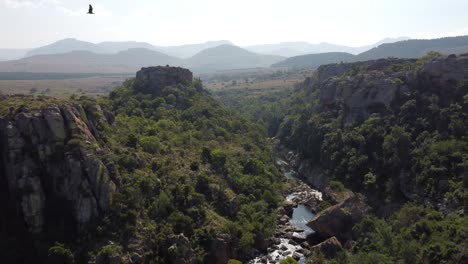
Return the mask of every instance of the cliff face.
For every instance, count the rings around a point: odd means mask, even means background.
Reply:
[[[442,96],[446,104],[450,103],[450,94],[458,82],[465,81],[468,77],[468,54],[463,55],[434,58],[416,65],[416,60],[408,59],[382,59],[374,61],[362,62],[347,64],[332,64],[319,67],[315,76],[305,81],[307,85],[311,85],[320,90],[320,100],[322,109],[333,109],[339,104],[344,104],[345,110],[345,123],[367,119],[372,113],[381,113],[390,106],[396,97],[419,87],[426,92],[446,93]]]
[[[375,205],[389,201],[388,208],[381,208],[381,215],[388,215],[397,205],[407,201],[433,205],[445,212],[455,211],[463,203],[462,190],[462,166],[467,147],[466,143],[468,76],[468,54],[444,56],[434,54],[419,60],[390,59],[346,64],[322,65],[313,77],[307,79],[299,91],[307,99],[300,99],[306,106],[287,117],[279,137],[295,152],[286,157],[305,180],[325,193],[330,181],[340,180],[356,192],[364,192]],[[296,122],[294,129],[289,129],[290,120]]]
[[[109,208],[119,177],[112,163],[106,161],[103,157],[107,149],[100,147],[100,140],[99,129],[109,123],[99,105],[90,105],[84,108],[80,105],[64,104],[62,105],[53,105],[37,110],[20,109],[0,118],[0,182],[7,185],[1,188],[9,193],[5,197],[11,202],[10,207],[15,208],[17,218],[22,220],[28,232],[32,234],[40,234],[46,231],[47,227],[55,223],[57,214],[64,216],[59,220],[69,227],[78,231]]]
[[[151,67],[143,68],[137,72],[135,81],[134,86],[135,90],[143,93],[152,94],[160,97],[163,93],[163,88],[170,86],[176,86],[182,84],[188,84],[192,82],[193,76],[192,72],[190,70],[178,67],[170,67],[159,66],[155,67]]]

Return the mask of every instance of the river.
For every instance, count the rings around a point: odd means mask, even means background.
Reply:
[[[277,159],[276,164],[282,167],[285,177],[289,180],[298,181],[300,184],[286,196],[285,202],[294,204],[292,215],[288,220],[285,216],[280,216],[278,226],[274,236],[274,240],[276,243],[267,250],[268,254],[256,257],[256,258],[248,263],[253,264],[259,263],[276,264],[288,256],[290,256],[298,260],[298,263],[302,264],[305,262],[304,249],[301,245],[301,240],[305,240],[306,236],[314,232],[314,231],[305,224],[314,217],[314,213],[303,203],[312,198],[321,200],[323,195],[319,192],[310,188],[298,178],[297,172],[285,161],[281,159]]]

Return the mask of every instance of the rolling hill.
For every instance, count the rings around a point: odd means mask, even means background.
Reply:
[[[107,53],[116,53],[130,49],[139,48],[143,48],[151,50],[155,50],[155,47],[151,44],[145,42],[127,41],[119,42],[105,41],[107,42],[103,42],[96,44],[101,48]]]
[[[282,60],[285,57],[278,56],[257,54],[233,45],[221,45],[216,47],[207,49],[202,51],[190,58],[184,61],[183,65],[197,72],[204,72],[246,68],[269,67],[273,64]]]
[[[167,54],[173,56],[185,59],[189,58],[206,49],[213,48],[222,45],[233,45],[233,43],[227,40],[222,40],[218,41],[210,41],[203,43],[195,44],[191,44],[175,46],[165,46],[167,47],[160,46],[156,46],[155,49],[159,51]]]
[[[155,51],[141,48],[137,48],[120,52],[116,54],[98,54],[87,51],[75,51],[62,54],[38,55],[14,61],[0,62],[0,72],[46,72],[69,73],[128,73],[140,69],[141,67],[157,65],[178,65],[181,63],[180,59]]]
[[[347,62],[365,61],[391,57],[400,58],[418,58],[423,56],[430,51],[436,51],[445,54],[460,54],[468,52],[468,36],[460,36],[458,37],[450,37],[437,39],[421,40],[408,40],[383,44],[357,55],[353,55],[348,53],[333,53],[313,54],[291,57],[273,65],[273,67],[300,68],[314,68],[323,64],[338,63],[342,61]]]
[[[29,49],[0,49],[0,61],[14,60],[19,59],[25,56],[28,51],[29,53]]]
[[[428,51],[437,51],[446,54],[453,54],[451,53],[459,54],[468,52],[468,36],[461,36],[457,37],[452,37],[424,40],[409,40],[388,44],[383,44],[375,48],[359,54],[359,60],[365,60],[390,57],[405,58],[416,58],[424,56]]]
[[[273,65],[273,67],[277,67],[296,68],[318,67],[321,65],[334,63],[341,62],[350,62],[355,61],[357,56],[349,53],[341,52],[327,52],[329,53],[324,53],[304,55],[288,58],[284,60]]]
[[[57,41],[48,45],[47,45],[26,51],[21,55],[10,59],[18,59],[25,56],[28,57],[36,55],[59,54],[67,53],[75,51],[87,51],[102,54],[113,54],[130,49],[139,48],[144,48],[150,50],[158,51],[179,58],[188,58],[203,50],[225,44],[233,44],[227,40],[215,41],[209,41],[204,43],[175,46],[155,46],[149,43],[132,41],[124,41],[118,42],[108,41],[95,44],[90,42],[70,38]],[[0,50],[0,57],[8,57],[3,55],[2,50]]]
[[[78,39],[68,38],[70,39],[65,39],[37,48],[33,49],[26,54],[27,57],[38,55],[57,54],[66,53],[74,51],[87,51],[95,53],[105,53],[105,49],[96,44],[89,42],[77,40]]]
[[[13,61],[0,62],[0,72],[33,72],[76,73],[126,73],[136,71],[142,67],[158,65],[186,66],[198,73],[226,70],[265,67],[269,67],[274,63],[281,61],[284,57],[256,54],[232,45],[221,45],[216,47],[203,50],[190,58],[185,60],[180,59],[154,50],[143,48],[134,48],[122,51],[115,54],[110,54],[96,53],[88,51],[75,51],[59,54],[51,54],[37,55]]]
[[[386,38],[376,43],[369,45],[358,47],[351,47],[342,45],[338,45],[324,42],[317,44],[313,44],[305,42],[286,42],[275,44],[257,45],[245,47],[247,50],[258,53],[263,54],[278,55],[288,57],[310,54],[324,53],[337,52],[344,52],[354,54],[358,54],[378,46],[385,43],[391,43],[395,42],[410,39],[407,37],[400,37],[398,38]]]

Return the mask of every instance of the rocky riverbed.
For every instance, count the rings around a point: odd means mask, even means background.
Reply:
[[[292,169],[286,161],[278,159],[276,164],[283,168],[285,177],[289,180],[297,181],[299,183],[291,188],[285,195],[285,200],[282,207],[278,209],[277,222],[277,227],[272,240],[273,246],[269,247],[267,254],[257,257],[248,263],[278,263],[286,257],[291,256],[300,263],[304,263],[306,257],[310,252],[306,249],[311,247],[307,241],[306,237],[314,232],[311,228],[306,225],[314,216],[314,208],[310,208],[310,205],[318,204],[322,199],[322,193],[313,189],[296,177],[297,173]]]

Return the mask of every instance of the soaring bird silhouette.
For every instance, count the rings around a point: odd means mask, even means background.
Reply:
[[[91,4],[90,3],[88,13],[86,14],[95,14],[93,12],[93,8]]]

